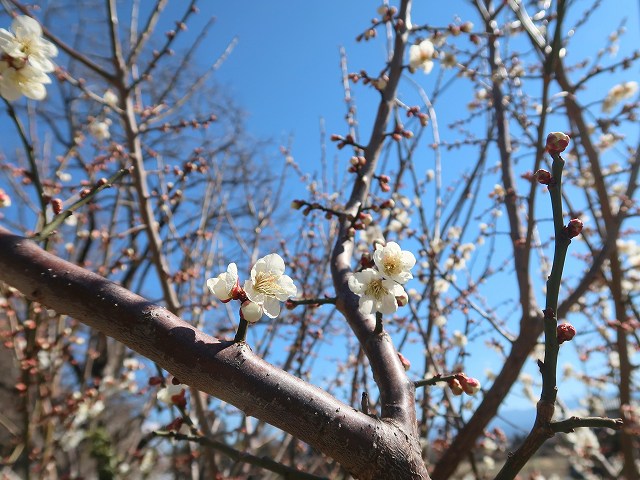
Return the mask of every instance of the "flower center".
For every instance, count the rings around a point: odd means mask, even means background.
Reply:
[[[400,257],[396,255],[389,255],[383,258],[383,268],[386,275],[396,275],[402,272]]]
[[[378,279],[370,282],[367,287],[365,291],[365,296],[371,296],[379,300],[390,292],[382,285],[382,279]]]
[[[254,289],[258,292],[263,294],[267,296],[275,297],[279,294],[283,294],[287,292],[279,285],[277,281],[279,277],[276,275],[268,273],[261,273],[256,276],[254,284]]]

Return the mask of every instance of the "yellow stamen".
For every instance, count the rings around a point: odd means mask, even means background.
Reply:
[[[365,291],[365,295],[372,296],[378,300],[390,293],[382,284],[382,279],[373,280],[373,281],[369,283]]]
[[[254,283],[254,289],[258,292],[263,294],[267,296],[275,297],[279,294],[283,294],[287,293],[277,282],[278,276],[273,274],[265,273],[260,273],[256,275],[256,279]]]

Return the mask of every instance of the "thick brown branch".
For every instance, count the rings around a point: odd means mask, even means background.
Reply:
[[[295,436],[334,459],[359,478],[375,478],[379,472],[397,472],[397,478],[420,478],[420,465],[406,453],[414,446],[392,423],[372,418],[339,401],[324,391],[271,365],[254,354],[246,344],[221,341],[202,332],[161,307],[100,276],[48,253],[29,240],[15,235],[0,227],[0,280],[16,288],[29,298],[101,331],[155,362],[182,382],[230,403],[250,415],[265,421]]]

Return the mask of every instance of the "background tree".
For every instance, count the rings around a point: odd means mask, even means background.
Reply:
[[[172,471],[177,477],[244,476],[267,470],[281,475],[380,478],[449,478],[463,461],[480,477],[493,474],[509,443],[503,432],[489,425],[518,379],[534,403],[540,398],[525,371],[538,359],[543,391],[533,431],[500,471],[499,478],[513,478],[548,436],[588,426],[616,428],[619,447],[608,450],[587,433],[567,434],[564,448],[586,474],[637,478],[637,268],[636,220],[637,146],[625,142],[637,115],[636,82],[626,80],[594,99],[586,87],[606,75],[630,69],[639,54],[608,60],[624,32],[621,27],[589,61],[567,61],[572,41],[606,2],[596,2],[585,10],[566,2],[468,2],[464,18],[440,27],[411,14],[411,1],[382,6],[358,39],[386,43],[387,59],[381,71],[351,73],[345,51],[341,57],[347,127],[322,148],[336,153],[336,163],[320,158],[321,174],[313,180],[295,160],[293,147],[282,147],[282,161],[261,156],[262,144],[247,139],[239,109],[207,81],[234,47],[232,42],[204,72],[194,59],[212,22],[184,44],[180,42],[198,8],[192,0],[169,32],[158,31],[166,4],[58,2],[37,15],[44,30],[23,19],[35,13],[13,0],[4,9],[22,20],[2,33],[0,75],[6,115],[1,128],[17,132],[17,141],[5,144],[1,200],[9,209],[2,220],[0,256],[3,302],[4,364],[14,372],[5,389],[14,406],[8,410],[2,449],[8,464],[21,475],[99,475],[106,478]],[[559,334],[579,332],[560,352],[573,347],[586,369],[563,369],[569,385],[584,384],[590,402],[580,412],[555,393]],[[443,132],[437,114],[457,92],[474,92],[467,109]],[[297,289],[280,316],[272,308],[293,293],[275,262],[258,260],[271,250],[280,253]],[[291,203],[302,217],[278,209],[285,187],[301,180],[308,189]],[[566,130],[572,141],[563,155],[547,143],[548,130]],[[355,91],[378,106],[371,119],[359,118]],[[622,422],[608,421],[601,397],[618,399],[614,407]],[[478,360],[490,360],[498,372],[478,372]],[[54,27],[83,19],[72,33]],[[230,273],[215,277],[236,262],[240,281]],[[41,100],[46,87],[47,101],[23,103],[15,95]],[[567,271],[561,287],[562,261],[568,246]],[[274,318],[249,325],[264,310]],[[221,279],[208,291],[202,287],[208,277]],[[326,373],[327,359],[338,364],[336,373]],[[56,71],[46,61],[57,52]],[[401,264],[391,243],[400,243]]]

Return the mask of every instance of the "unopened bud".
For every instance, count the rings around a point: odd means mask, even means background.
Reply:
[[[383,202],[380,206],[381,208],[386,209],[391,209],[395,207],[395,201],[392,199],[387,199],[387,200]]]
[[[457,396],[461,395],[464,391],[458,379],[454,378],[447,381],[448,384],[453,394]]]
[[[481,388],[481,384],[477,379],[464,376],[459,380],[463,390],[466,394],[471,395],[475,395]]]
[[[369,225],[372,223],[373,219],[372,215],[363,212],[359,214],[359,218],[362,222],[365,225]]]
[[[558,343],[560,344],[566,341],[572,340],[576,334],[576,330],[571,324],[567,323],[563,323],[557,326],[557,335]]]
[[[465,33],[469,33],[472,31],[473,27],[474,26],[472,22],[468,21],[467,21],[460,25],[460,30]]]
[[[397,354],[399,359],[403,366],[405,371],[407,371],[410,369],[411,365],[410,361],[402,354],[399,351]]]
[[[404,293],[400,296],[396,296],[396,301],[399,307],[400,307],[404,306],[408,304],[408,295],[405,293]]]
[[[546,145],[546,151],[551,154],[555,154],[563,152],[569,144],[570,137],[562,132],[552,132],[547,136]]]
[[[549,185],[551,183],[552,177],[551,173],[549,171],[542,169],[540,169],[535,172],[534,176],[538,183],[545,185]]]
[[[293,200],[291,203],[291,208],[295,210],[299,210],[303,205],[303,201],[299,200]]]
[[[583,228],[583,222],[579,219],[575,218],[571,220],[565,227],[565,231],[568,237],[569,238],[573,238],[577,236],[582,232]]]
[[[61,199],[57,198],[53,199],[50,201],[52,208],[54,214],[57,215],[62,212],[63,207],[63,203]]]

